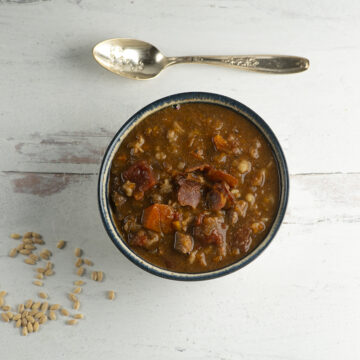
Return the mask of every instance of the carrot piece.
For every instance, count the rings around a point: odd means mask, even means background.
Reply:
[[[156,204],[148,207],[143,211],[142,222],[145,228],[158,232],[161,232],[160,216],[160,212],[158,206],[157,208]]]
[[[228,141],[221,136],[221,135],[218,134],[213,137],[213,141],[217,150],[221,151],[228,152],[230,151],[230,147]]]
[[[172,224],[174,217],[174,212],[171,206],[166,205],[162,204],[155,204],[150,206],[144,210],[142,218],[142,222],[145,228],[158,232],[168,233],[173,231]]]

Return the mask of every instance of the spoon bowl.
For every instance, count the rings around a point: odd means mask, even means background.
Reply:
[[[96,45],[93,50],[93,55],[97,62],[105,68],[117,74],[128,78],[137,79],[149,79],[158,75],[164,67],[166,67],[168,62],[166,57],[154,46],[146,42],[138,40],[117,38],[103,41]]]
[[[267,73],[286,74],[300,72],[308,69],[309,65],[309,60],[301,57],[280,55],[245,55],[223,56],[197,56],[167,57],[162,54],[156,47],[149,43],[143,41],[132,39],[117,38],[103,41],[96,45],[93,50],[93,55],[98,63],[108,70],[118,75],[133,79],[141,80],[154,78],[164,69],[169,66],[180,63],[195,63],[224,66],[244,70],[248,70]]]

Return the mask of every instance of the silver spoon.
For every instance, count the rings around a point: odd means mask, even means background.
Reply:
[[[200,56],[168,57],[164,56],[157,48],[150,44],[139,40],[131,39],[118,38],[106,40],[97,44],[93,50],[93,55],[98,63],[108,70],[125,77],[138,80],[143,79],[150,79],[156,77],[162,70],[171,65],[182,63],[197,63],[223,66],[240,69],[268,73],[286,74],[299,72],[307,70],[309,66],[309,60],[301,57],[278,55],[259,55],[213,56]]]

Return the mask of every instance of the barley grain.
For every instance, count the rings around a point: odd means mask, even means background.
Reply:
[[[31,316],[35,316],[39,311],[38,309],[31,309],[33,310],[29,311],[29,315]]]
[[[78,301],[79,300],[75,301],[73,305],[73,309],[78,310],[79,310],[80,306],[80,302]]]
[[[45,260],[49,260],[50,256],[52,256],[52,252],[50,250],[46,249],[45,249],[41,251],[40,256]]]
[[[102,271],[98,271],[97,274],[97,281],[101,282],[103,279],[104,273]]]
[[[36,319],[39,319],[44,316],[46,315],[42,312],[40,311],[38,312],[34,315],[35,320]]]
[[[11,312],[9,311],[5,314],[8,316],[9,320],[12,320],[14,316],[15,315]]]
[[[38,294],[40,298],[45,299],[49,298],[48,297],[48,294],[44,292],[41,292]]]
[[[29,257],[30,258],[34,260],[36,262],[40,260],[39,256],[33,253],[34,254],[30,254]]]
[[[83,252],[82,253],[82,249],[78,248],[76,248],[74,252],[76,257],[81,257]]]
[[[74,294],[70,293],[69,292],[68,296],[70,300],[74,302],[78,300],[76,296]]]
[[[47,302],[43,302],[41,306],[40,311],[46,313],[47,309],[48,311],[49,303]]]
[[[83,262],[88,266],[93,266],[93,262],[92,261],[88,259],[84,259]]]
[[[11,306],[9,305],[3,305],[2,308],[3,311],[10,311],[11,310]]]
[[[64,308],[63,307],[60,311],[61,315],[65,316],[69,316],[69,311]]]
[[[97,281],[97,275],[98,277],[97,271],[93,271],[91,274],[91,279],[95,281]]]
[[[24,261],[25,263],[31,265],[35,265],[36,263],[36,261],[29,257],[28,259],[27,257]]]
[[[42,245],[45,244],[44,240],[40,238],[35,238],[34,241],[35,245],[36,244]]]
[[[56,310],[60,309],[61,305],[60,307],[60,304],[54,304],[50,306],[50,310]]]
[[[18,252],[23,255],[28,255],[32,253],[32,251],[28,249],[22,249]]]
[[[78,321],[75,319],[71,319],[66,322],[68,325],[73,325],[77,324]]]
[[[31,322],[28,322],[27,327],[28,333],[32,333],[33,331],[33,327]]]
[[[79,267],[77,271],[77,275],[79,276],[83,276],[85,271],[85,268],[83,267]]]
[[[49,315],[49,319],[52,320],[56,320],[57,319],[55,311],[51,310],[50,309]]]
[[[30,315],[26,317],[26,319],[28,322],[29,323],[34,323],[35,321],[34,317]]]
[[[17,233],[12,233],[11,235],[10,233],[10,237],[13,239],[17,239],[16,240],[21,238],[21,235]]]
[[[47,269],[44,274],[44,275],[48,276],[52,276],[54,273],[52,269]]]
[[[26,301],[25,304],[25,308],[27,309],[31,308],[33,304],[33,300],[30,299]]]
[[[22,334],[23,336],[27,336],[28,335],[28,331],[27,327],[24,326],[22,330]]]
[[[57,244],[57,248],[59,249],[63,249],[66,245],[66,242],[64,240],[60,240]]]
[[[17,328],[21,327],[21,319],[18,319],[16,322],[15,327],[16,325],[16,329]]]
[[[47,316],[46,315],[42,316],[39,320],[39,324],[44,324],[47,320]]]
[[[33,280],[33,284],[37,286],[43,286],[43,282],[39,280],[35,280],[34,282]]]
[[[1,313],[2,320],[5,322],[9,322],[9,319],[6,313]]]
[[[81,267],[83,263],[83,259],[79,257],[76,261],[75,264],[76,267]]]
[[[25,245],[30,244],[32,245],[33,244],[33,240],[30,238],[26,238],[22,240],[22,242],[25,248]]]
[[[10,250],[9,255],[11,257],[15,257],[16,256],[18,252],[17,248],[14,248]]]
[[[41,306],[41,302],[35,302],[34,304],[33,302],[31,309],[34,310],[38,310],[40,307]]]
[[[115,292],[113,290],[109,290],[111,291],[108,291],[108,299],[110,300],[114,300],[115,298]]]
[[[84,315],[82,314],[75,314],[73,317],[76,319],[83,319],[84,317]]]
[[[82,280],[76,280],[75,282],[74,280],[74,285],[79,286],[83,285],[86,283]]]
[[[34,326],[33,324],[33,328],[34,332],[37,332],[39,330],[39,326],[40,326],[38,321],[35,321]]]
[[[73,289],[73,293],[76,294],[77,294],[81,293],[82,289],[81,287],[75,287],[77,288]]]
[[[25,308],[24,304],[19,304],[18,307],[18,313],[22,313],[23,312]]]

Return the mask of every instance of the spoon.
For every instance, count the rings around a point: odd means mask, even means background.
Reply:
[[[174,57],[166,57],[154,46],[149,43],[143,41],[132,39],[119,38],[106,40],[97,44],[93,50],[93,55],[98,63],[108,70],[125,77],[139,80],[155,78],[162,70],[172,65],[182,63],[196,63],[214,65],[219,65],[244,70],[248,70],[266,73],[286,74],[299,72],[307,70],[309,66],[309,60],[301,57],[278,55],[253,55],[219,56],[196,56]]]

